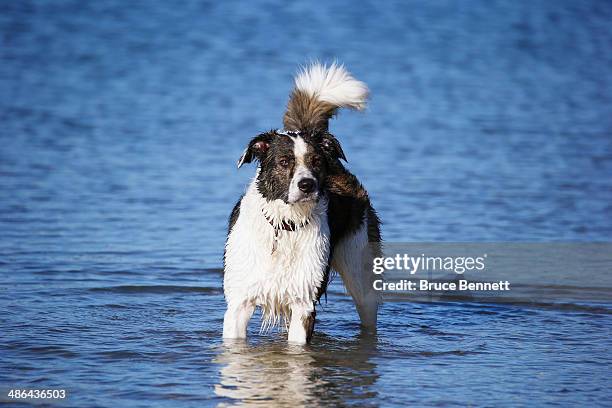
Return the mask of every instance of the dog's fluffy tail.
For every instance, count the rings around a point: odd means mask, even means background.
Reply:
[[[343,66],[336,63],[327,66],[317,62],[301,69],[295,80],[295,86],[292,92],[283,121],[286,130],[301,131],[316,131],[327,130],[329,120],[339,109],[344,107],[359,110],[364,110],[369,91],[366,84],[355,79]]]

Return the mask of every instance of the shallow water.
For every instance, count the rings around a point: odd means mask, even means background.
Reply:
[[[282,334],[257,335],[257,317],[251,323],[249,344],[221,344],[220,333],[223,305],[220,268],[227,215],[253,173],[253,168],[235,170],[235,162],[251,136],[279,125],[295,67],[310,58],[339,59],[371,87],[372,99],[367,114],[343,113],[332,125],[354,170],[367,187],[382,218],[384,239],[395,242],[466,241],[609,241],[612,234],[612,29],[612,6],[606,2],[532,2],[410,3],[362,4],[335,1],[314,8],[304,3],[239,5],[187,1],[181,8],[164,3],[3,2],[0,7],[0,271],[1,275],[0,388],[67,388],[71,406],[157,406],[238,404],[399,406],[604,405],[610,401],[612,302],[584,299],[574,305],[540,307],[518,304],[439,302],[388,302],[382,307],[378,337],[360,335],[356,314],[336,279],[320,312],[313,344],[303,349],[285,345]]]

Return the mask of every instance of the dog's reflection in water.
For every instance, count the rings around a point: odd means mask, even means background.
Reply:
[[[236,405],[259,406],[334,406],[351,401],[363,401],[377,396],[372,387],[378,378],[375,365],[369,360],[375,355],[377,340],[360,336],[350,341],[340,341],[319,335],[315,346],[297,346],[280,341],[263,345],[250,345],[244,341],[229,340],[224,342],[222,351],[214,361],[221,365],[219,383],[215,385],[216,396],[233,399]]]

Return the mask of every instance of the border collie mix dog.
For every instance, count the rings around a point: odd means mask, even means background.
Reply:
[[[375,330],[379,297],[372,287],[371,257],[380,255],[380,222],[362,185],[339,161],[346,159],[339,142],[328,130],[329,119],[342,107],[360,110],[364,108],[368,92],[366,85],[355,79],[340,65],[327,66],[316,63],[300,71],[283,119],[284,129],[262,133],[251,140],[238,162],[238,167],[257,159],[259,164],[255,177],[231,213],[224,257],[224,291],[227,303],[223,329],[223,338],[245,338],[248,324],[256,306],[261,307],[263,316],[262,330],[283,321],[288,327],[288,342],[304,344],[310,341],[314,329],[316,304],[326,290],[331,269],[338,272],[355,303],[364,329]]]

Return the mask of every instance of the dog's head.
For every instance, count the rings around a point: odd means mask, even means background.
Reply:
[[[257,177],[257,186],[260,193],[268,200],[280,199],[289,204],[318,200],[325,186],[325,180],[330,170],[339,165],[339,159],[346,160],[340,144],[335,137],[327,132],[310,133],[270,131],[259,135],[251,140],[238,162],[238,167],[257,159],[260,164],[260,170]]]
[[[368,95],[368,89],[366,85],[352,77],[344,67],[335,63],[328,66],[315,63],[302,69],[295,79],[295,86],[291,94],[283,119],[284,131],[272,131],[258,135],[249,143],[238,163],[238,167],[257,159],[261,163],[257,181],[258,190],[268,200],[280,199],[287,203],[292,204],[317,200],[325,187],[325,180],[330,173],[343,169],[339,159],[346,160],[339,142],[329,131],[328,123],[341,107],[358,110],[364,109]]]

